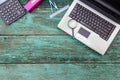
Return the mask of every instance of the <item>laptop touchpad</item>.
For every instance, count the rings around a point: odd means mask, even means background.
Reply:
[[[81,29],[78,31],[78,33],[87,38],[89,37],[90,34],[91,33],[83,28],[79,28]]]

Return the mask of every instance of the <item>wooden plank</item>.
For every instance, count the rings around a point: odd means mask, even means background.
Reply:
[[[49,12],[48,12],[43,9],[42,10],[37,12],[37,11],[30,14],[31,13],[29,13],[22,18],[18,21],[14,23],[11,25],[5,25],[1,19],[0,22],[0,33],[1,37],[3,34],[3,36],[10,35],[16,36],[16,35],[20,36],[18,35],[66,35],[66,33],[59,29],[57,27],[58,24],[61,19],[61,17],[62,17],[64,13],[58,16],[57,17],[57,18],[52,19],[48,18],[49,14]],[[120,33],[118,34],[119,36],[120,34]]]
[[[56,17],[52,19],[49,18],[50,13],[51,14],[50,10],[50,6],[47,1],[49,0],[44,0],[42,4],[31,13],[27,13],[26,11],[26,15],[19,20],[14,23],[10,25],[5,25],[5,24],[0,18],[0,35],[37,35],[41,34],[39,35],[46,34],[66,34],[64,33],[57,28],[57,26],[58,24],[65,12]],[[60,0],[56,0],[56,4],[57,2],[59,7],[63,6],[62,7],[66,5],[67,4],[72,2],[72,0],[63,0],[61,4],[61,1]],[[22,2],[23,4],[27,1],[25,0],[21,0],[21,4]]]
[[[71,4],[73,0],[61,0],[63,1],[59,0],[54,0],[56,3],[58,7],[63,7],[64,5]],[[43,0],[43,2],[37,7],[44,8],[49,8],[50,6],[48,2],[48,0]],[[27,0],[19,0],[22,5],[26,4]]]
[[[6,65],[2,64],[4,65],[0,65],[0,80],[119,80],[120,78],[120,72],[119,67],[120,69],[120,64],[115,65],[111,64],[112,65],[106,64],[107,65],[99,64],[81,64],[77,65],[76,63],[76,65],[72,64],[61,64],[57,65],[53,64],[36,64],[20,65],[8,64],[10,65],[4,64]]]
[[[31,13],[26,14],[26,15],[16,22],[10,25],[5,25],[5,24],[1,19],[0,22],[0,35],[37,35],[42,34],[40,35],[45,34],[65,34],[60,32],[63,32],[61,31],[57,28],[57,26],[61,18],[60,17],[55,19],[51,19],[49,18],[49,14],[50,14],[48,10],[50,9],[43,10],[46,8],[43,8],[39,11],[37,11],[30,14]]]
[[[120,62],[120,48],[119,50],[120,44],[120,38],[119,36],[115,39],[113,43],[107,52],[105,56],[102,56],[95,52],[91,49],[84,45],[80,42],[76,40],[69,36],[5,36],[1,36],[0,39],[0,63],[21,63],[19,64],[26,63],[46,63],[75,63],[92,64],[119,64]]]

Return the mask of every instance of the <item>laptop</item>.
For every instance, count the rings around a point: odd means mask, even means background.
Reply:
[[[67,33],[80,41],[92,49],[96,51],[102,55],[104,55],[108,49],[113,40],[117,34],[120,28],[120,0],[74,0],[67,12],[62,19],[58,25],[59,28]]]

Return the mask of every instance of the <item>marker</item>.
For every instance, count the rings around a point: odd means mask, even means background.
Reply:
[[[31,0],[26,4],[25,4],[24,8],[29,12],[31,12],[36,6],[42,2],[42,0]]]

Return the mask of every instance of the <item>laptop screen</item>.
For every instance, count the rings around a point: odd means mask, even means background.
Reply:
[[[119,15],[120,15],[120,0],[93,0],[95,1],[107,8]]]
[[[120,0],[79,0],[85,3],[98,11],[110,18],[116,22],[120,24]]]

